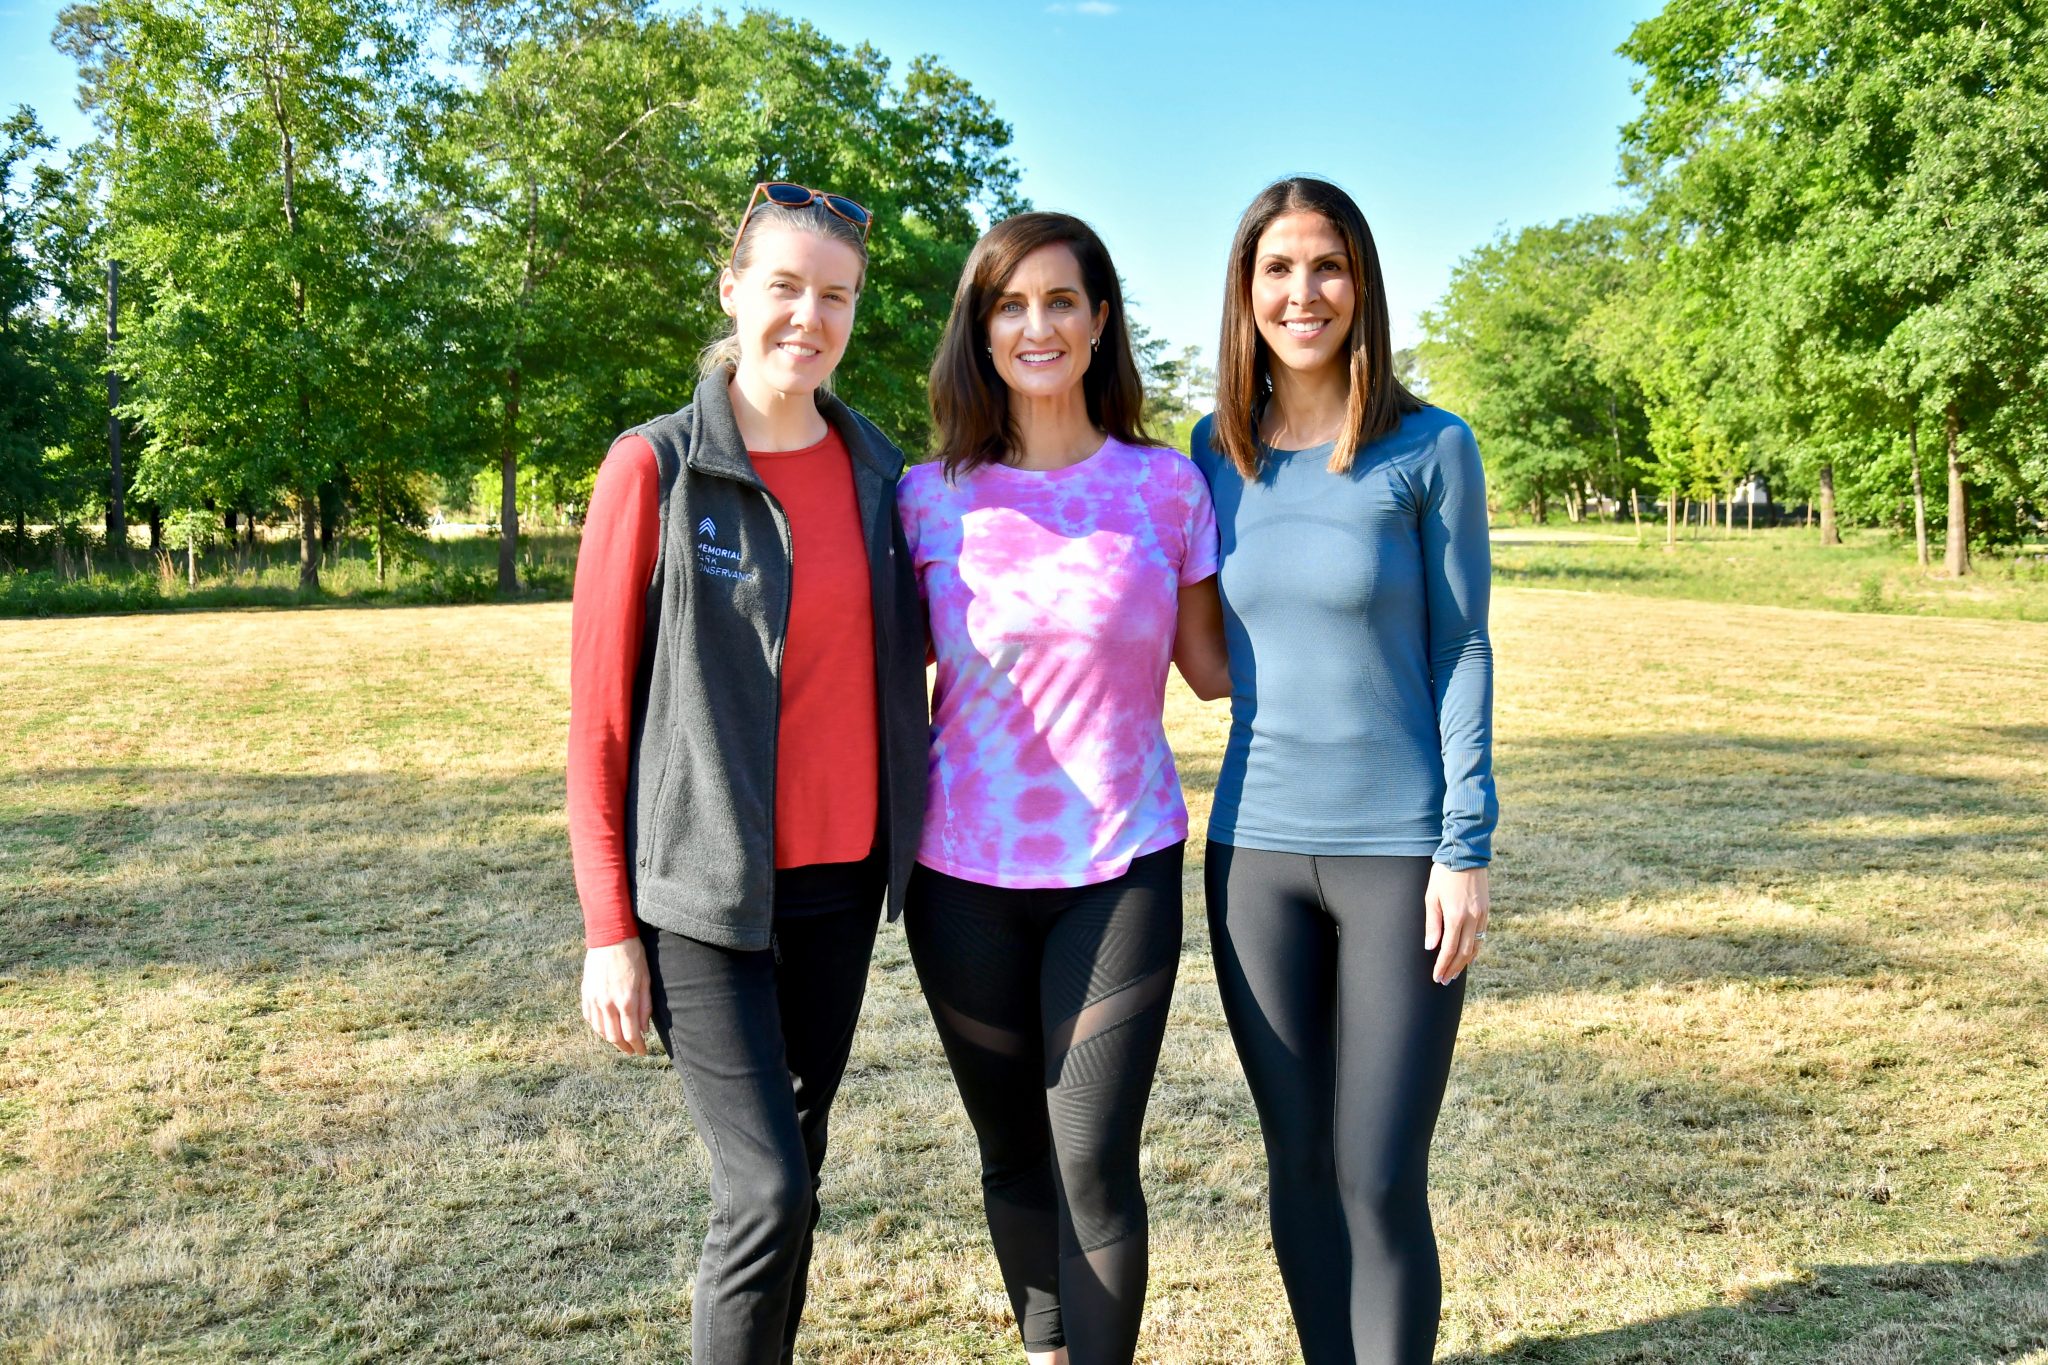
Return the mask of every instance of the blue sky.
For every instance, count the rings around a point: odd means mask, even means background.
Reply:
[[[1476,0],[1416,4],[1217,0],[788,0],[767,7],[808,20],[840,43],[871,42],[900,68],[918,53],[933,53],[985,95],[1013,128],[1023,191],[1038,205],[1087,217],[1108,241],[1145,323],[1177,345],[1196,344],[1213,360],[1224,256],[1238,214],[1261,185],[1284,172],[1321,173],[1351,190],[1373,226],[1385,270],[1397,345],[1415,340],[1418,314],[1438,299],[1458,258],[1500,230],[1614,207],[1618,128],[1635,112],[1631,66],[1613,51],[1657,0],[1591,0],[1547,6]],[[74,103],[74,71],[47,41],[59,5],[39,0],[0,0],[0,108],[27,102],[66,146],[87,135]]]

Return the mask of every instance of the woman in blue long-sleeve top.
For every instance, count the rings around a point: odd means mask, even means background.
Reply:
[[[1416,399],[1392,376],[1390,330],[1379,263],[1363,214],[1340,188],[1302,177],[1272,184],[1246,210],[1230,250],[1216,412],[1195,429],[1192,454],[1210,483],[1221,534],[1220,582],[1233,688],[1231,733],[1213,804],[1206,868],[1209,923],[1223,1003],[1260,1115],[1269,1162],[1274,1245],[1307,1365],[1429,1361],[1438,1329],[1442,1282],[1426,1194],[1428,1151],[1453,1053],[1465,980],[1487,924],[1489,843],[1497,812],[1491,772],[1491,650],[1486,627],[1490,576],[1483,470],[1466,424]]]

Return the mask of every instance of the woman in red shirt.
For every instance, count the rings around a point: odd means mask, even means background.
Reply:
[[[785,183],[758,185],[718,289],[734,331],[710,350],[692,404],[620,436],[597,478],[578,566],[572,628],[569,827],[587,939],[582,1011],[595,1033],[622,1051],[643,1054],[650,1022],[673,1060],[711,1163],[711,1210],[692,1309],[694,1359],[736,1365],[791,1361],[811,1246],[829,1108],[847,1060],[883,900],[897,914],[920,834],[926,743],[922,624],[894,500],[903,456],[877,429],[822,389],[846,349],[865,272],[868,213],[851,201]]]

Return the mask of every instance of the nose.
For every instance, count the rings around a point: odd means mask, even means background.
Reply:
[[[790,318],[791,324],[801,329],[809,330],[815,327],[819,312],[817,296],[814,291],[806,289],[802,291],[794,302]]]
[[[1303,307],[1317,296],[1316,283],[1311,272],[1304,269],[1298,269],[1291,275],[1289,297],[1290,303]]]
[[[1024,335],[1028,339],[1037,339],[1048,338],[1054,334],[1049,311],[1040,305],[1032,304],[1026,311]]]

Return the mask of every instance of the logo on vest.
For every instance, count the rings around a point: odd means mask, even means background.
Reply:
[[[751,582],[757,574],[744,566],[740,552],[710,542],[715,537],[717,528],[712,518],[706,516],[698,522],[696,529],[699,539],[696,544],[698,572],[738,582]]]

